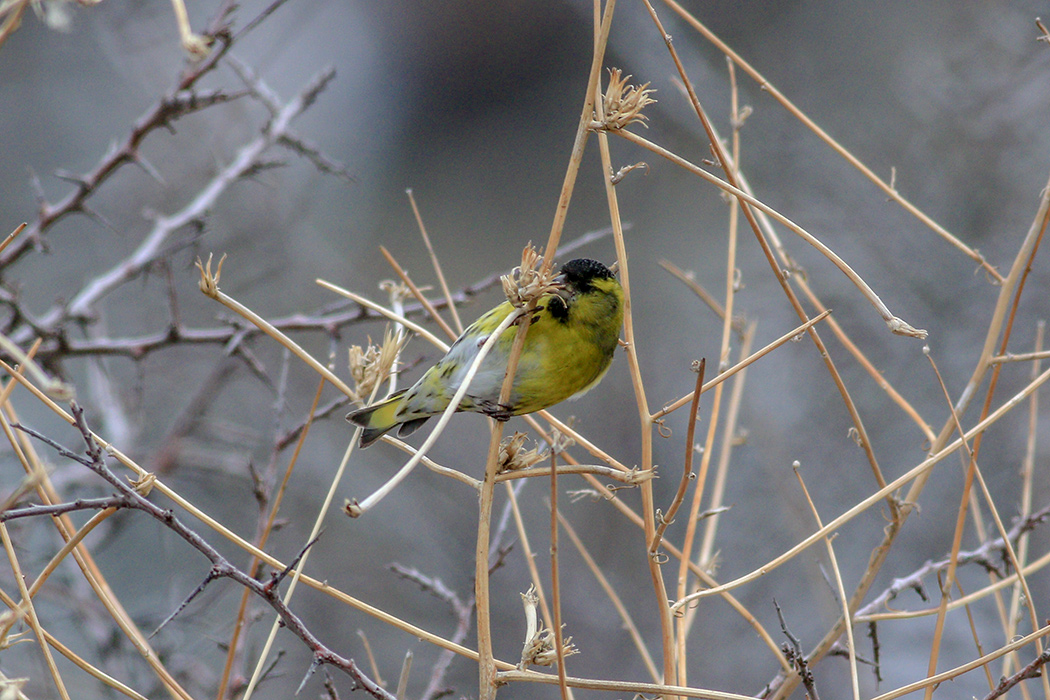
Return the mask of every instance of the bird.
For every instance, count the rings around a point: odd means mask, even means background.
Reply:
[[[457,410],[478,412],[504,422],[513,416],[531,413],[583,394],[598,384],[608,371],[619,340],[624,313],[624,292],[614,273],[602,263],[591,259],[574,259],[564,263],[552,281],[552,291],[540,297],[528,319],[528,327],[507,404],[498,403],[517,327],[513,324],[501,336],[481,364]],[[506,300],[472,323],[437,363],[428,369],[414,385],[374,404],[348,413],[345,419],[361,428],[360,447],[366,448],[397,426],[401,438],[415,432],[431,417],[445,411],[484,342],[507,316],[517,309]]]

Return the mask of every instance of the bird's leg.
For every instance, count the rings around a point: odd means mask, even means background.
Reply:
[[[505,422],[514,415],[512,407],[510,406],[487,400],[479,400],[476,405],[481,413],[501,422]]]

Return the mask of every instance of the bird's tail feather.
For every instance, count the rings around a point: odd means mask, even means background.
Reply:
[[[362,448],[367,447],[376,441],[384,434],[401,423],[397,416],[401,397],[404,391],[400,391],[380,402],[367,407],[350,412],[346,417],[348,421],[363,428],[359,444]]]

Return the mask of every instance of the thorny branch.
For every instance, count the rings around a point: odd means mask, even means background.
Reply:
[[[782,631],[789,642],[782,645],[782,650],[794,668],[801,678],[809,700],[820,700],[816,688],[813,673],[802,649],[800,640],[788,628],[782,611],[775,598],[773,601]]]
[[[907,576],[894,579],[891,585],[869,603],[855,613],[855,620],[880,611],[903,591],[913,589],[924,600],[928,599],[923,582],[926,576],[945,570],[950,564],[950,556],[936,562],[928,561],[921,567]],[[959,565],[973,563],[978,564],[1001,577],[1007,575],[1001,570],[1004,563],[1005,543],[1002,537],[989,540],[972,551],[960,551],[956,561]],[[1015,543],[1024,534],[1031,531],[1050,516],[1050,503],[1025,518],[1018,521],[1007,533],[1010,542]]]
[[[5,522],[21,518],[44,516],[55,516],[81,510],[103,510],[109,508],[128,508],[132,506],[130,500],[122,496],[105,497],[86,499],[78,499],[68,502],[46,505],[42,504],[32,505],[0,511],[0,522]]]
[[[285,627],[302,640],[313,655],[312,668],[327,665],[335,667],[347,674],[358,688],[381,700],[395,700],[393,696],[364,674],[353,660],[341,656],[323,644],[282,600],[279,591],[279,584],[285,576],[281,571],[265,582],[258,581],[232,564],[199,534],[187,526],[170,510],[153,503],[132,486],[117,476],[105,463],[105,455],[92,436],[85,419],[83,409],[74,402],[71,409],[81,436],[87,447],[87,457],[64,447],[52,439],[23,425],[18,428],[56,450],[60,455],[82,464],[104,480],[117,491],[117,498],[109,501],[110,505],[142,511],[159,522],[205,556],[211,564],[211,568],[203,584],[186,600],[187,604],[209,581],[220,578],[229,578],[261,598],[279,615]]]
[[[224,345],[228,354],[246,342],[262,334],[258,328],[237,317],[221,318],[224,325],[216,328],[197,328],[187,327],[173,319],[167,327],[154,332],[136,336],[75,338],[70,337],[65,326],[46,329],[47,334],[36,355],[42,365],[49,365],[62,358],[93,356],[116,356],[138,360],[152,353],[180,345]],[[358,323],[385,319],[382,314],[354,303],[340,300],[313,313],[296,313],[269,321],[281,332],[320,332],[337,339],[345,327]],[[458,305],[467,304],[477,296],[498,285],[503,271],[489,275],[451,294],[452,302]],[[559,255],[566,256],[587,244],[609,235],[612,229],[606,228],[586,233],[559,248]],[[410,318],[421,316],[425,310],[420,303],[407,303],[403,312]],[[445,309],[449,302],[443,298],[436,298],[430,302],[437,309]],[[41,327],[33,329],[43,333],[45,329]]]
[[[319,94],[335,76],[334,69],[328,68],[321,72],[266,125],[259,136],[241,148],[231,162],[225,167],[183,208],[171,215],[157,217],[152,229],[130,256],[90,282],[66,304],[56,305],[34,324],[46,333],[69,319],[91,319],[93,306],[98,300],[122,284],[138,276],[164,252],[164,245],[172,234],[186,226],[200,222],[230,185],[252,171],[258,164],[262,156],[279,138],[287,133],[291,122],[311,105]],[[33,331],[27,328],[13,335],[15,342],[26,343]]]
[[[394,563],[388,567],[399,576],[418,585],[421,589],[430,593],[447,604],[451,609],[456,621],[456,627],[449,639],[456,643],[462,643],[471,631],[475,601],[472,595],[465,601],[454,591],[448,588],[440,579],[427,576],[417,570]],[[420,697],[424,700],[433,700],[450,692],[445,682],[448,669],[454,657],[452,652],[443,650],[434,665],[426,688]]]
[[[984,700],[994,700],[1005,695],[1011,689],[1019,683],[1025,680],[1039,677],[1042,673],[1041,669],[1050,662],[1050,648],[1047,648],[1026,666],[1008,678],[1001,678],[998,684],[989,694],[985,696]]]
[[[194,92],[193,88],[200,79],[214,68],[229,49],[227,17],[224,10],[204,35],[221,40],[206,60],[195,64],[183,74],[173,89],[162,97],[135,122],[130,133],[122,143],[113,145],[92,170],[81,175],[63,177],[75,185],[74,190],[57,203],[51,204],[40,197],[39,210],[36,220],[30,223],[24,235],[5,250],[0,257],[0,271],[18,260],[31,249],[44,247],[43,235],[60,220],[73,213],[90,213],[86,203],[89,197],[125,164],[135,163],[152,175],[156,172],[140,155],[139,147],[148,135],[161,128],[171,128],[172,123],[182,117],[244,96],[246,91],[228,93],[221,90]]]
[[[234,40],[231,28],[234,2],[224,0],[202,34],[213,50],[203,60],[187,63],[172,88],[134,122],[127,136],[112,145],[93,168],[81,174],[55,173],[73,185],[72,190],[57,202],[46,201],[34,177],[39,202],[37,214],[20,235],[0,252],[0,271],[6,272],[30,250],[47,250],[46,233],[60,221],[75,213],[100,220],[88,202],[125,164],[138,164],[149,176],[163,183],[161,173],[141,155],[141,147],[150,135],[161,129],[173,130],[173,124],[181,118],[246,96],[263,102],[271,114],[258,135],[240,148],[233,158],[180,209],[172,214],[155,216],[151,227],[132,254],[89,282],[68,300],[59,302],[37,319],[22,305],[17,292],[0,287],[0,303],[11,310],[3,331],[17,344],[26,345],[37,336],[46,340],[40,360],[46,364],[71,355],[123,355],[137,359],[156,349],[179,343],[227,343],[244,330],[238,326],[217,331],[184,328],[175,317],[166,329],[140,338],[70,338],[69,321],[91,321],[97,312],[96,304],[113,290],[149,270],[172,253],[171,238],[180,230],[189,230],[191,242],[203,234],[205,217],[230,185],[266,166],[265,155],[275,146],[287,148],[310,160],[318,169],[350,179],[345,167],[329,158],[290,129],[291,121],[308,109],[335,74],[326,68],[289,101],[283,102],[255,75],[245,76],[245,88],[198,90],[199,80],[222,62],[235,63],[229,52]],[[287,0],[275,0],[236,34],[239,39]]]

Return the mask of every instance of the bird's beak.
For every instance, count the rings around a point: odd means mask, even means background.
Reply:
[[[553,293],[560,297],[567,303],[572,299],[573,295],[572,291],[567,286],[566,278],[564,273],[560,273],[551,279],[551,285]]]

